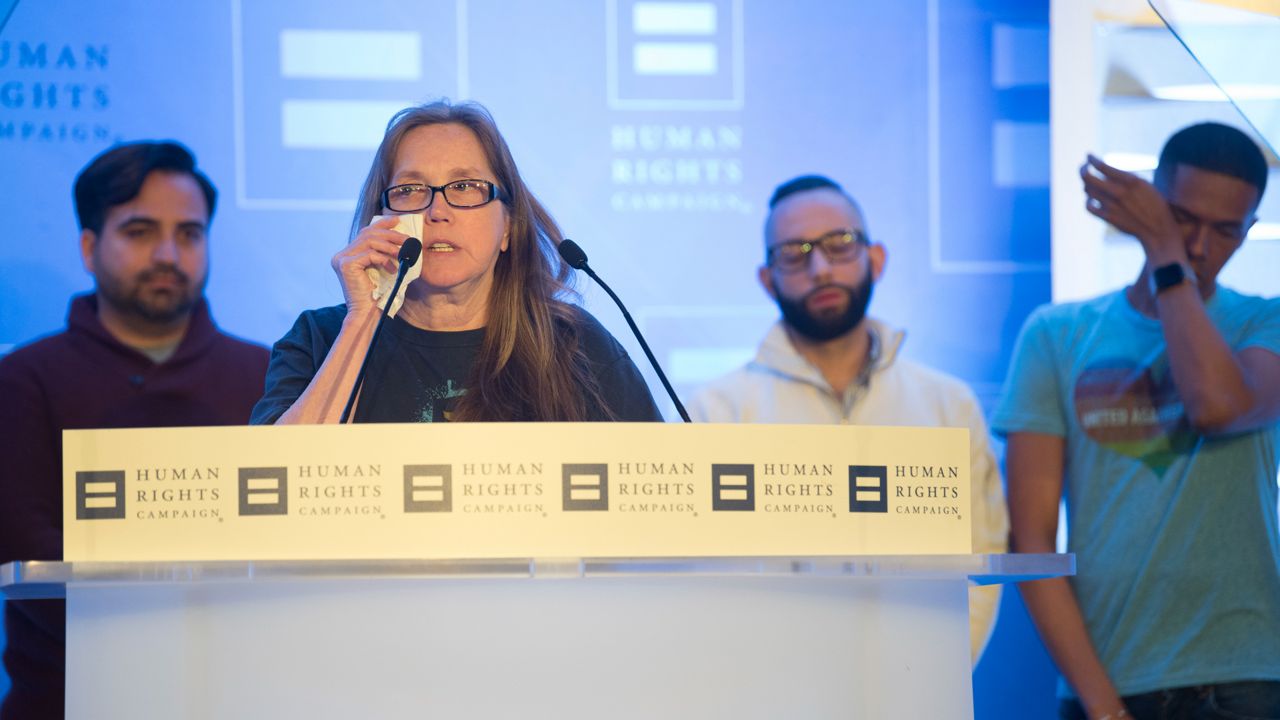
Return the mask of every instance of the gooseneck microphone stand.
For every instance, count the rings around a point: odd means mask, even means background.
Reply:
[[[398,254],[399,267],[395,282],[388,296],[363,360],[348,400],[341,415],[340,424],[346,424],[355,404],[356,398],[362,386],[370,360],[384,324],[388,317],[391,306],[409,269],[417,262],[422,250],[421,241],[417,238],[409,237],[402,245]]]
[[[633,319],[618,296],[614,292],[590,267],[585,252],[573,241],[566,238],[559,243],[558,248],[559,254],[571,267],[584,272],[603,288],[617,305],[644,352],[683,421],[687,423],[692,422],[690,418]]]

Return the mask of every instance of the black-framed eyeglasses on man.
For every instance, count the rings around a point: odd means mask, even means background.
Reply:
[[[869,240],[861,230],[840,229],[825,234],[812,240],[793,240],[780,242],[768,248],[766,261],[769,266],[780,272],[787,273],[803,271],[810,265],[810,257],[814,250],[820,248],[830,263],[846,263],[856,261],[869,244]]]
[[[488,181],[476,179],[462,179],[440,186],[433,186],[421,183],[412,183],[397,185],[386,189],[382,194],[382,205],[393,212],[417,212],[429,208],[433,202],[437,193],[442,194],[446,203],[455,208],[472,208],[482,206],[501,197],[501,192],[497,185]]]

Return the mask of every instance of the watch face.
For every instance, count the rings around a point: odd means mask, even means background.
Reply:
[[[1182,263],[1172,263],[1155,269],[1152,276],[1153,292],[1157,293],[1181,284],[1190,277],[1194,280],[1194,275],[1190,275]]]

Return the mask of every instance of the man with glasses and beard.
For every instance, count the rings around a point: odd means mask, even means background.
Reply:
[[[83,264],[95,282],[95,292],[72,298],[66,330],[14,350],[0,361],[0,545],[0,560],[62,560],[62,495],[61,434],[64,429],[224,425],[243,424],[263,390],[268,350],[223,334],[215,327],[203,296],[208,270],[207,233],[217,193],[186,148],[174,143],[134,143],[111,148],[94,159],[77,178],[74,191]],[[64,705],[65,606],[62,601],[9,601],[4,609],[8,646],[3,658],[13,684],[0,709],[0,718],[62,718]]]
[[[783,318],[768,331],[753,361],[704,387],[688,408],[694,420],[708,422],[819,423],[866,425],[967,427],[970,431],[971,453],[973,553],[998,553],[1006,550],[1007,517],[999,471],[992,452],[982,411],[970,389],[957,379],[898,356],[905,333],[866,315],[874,285],[884,270],[887,248],[868,239],[863,215],[855,201],[835,182],[822,176],[802,176],[780,185],[771,198],[765,226],[766,258],[758,273],[763,288],[777,302]],[[975,664],[988,639],[999,600],[998,586],[970,590],[971,650]]]

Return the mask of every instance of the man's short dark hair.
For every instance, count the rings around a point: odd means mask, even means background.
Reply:
[[[1214,122],[1206,122],[1184,128],[1170,137],[1162,150],[1154,177],[1156,186],[1164,192],[1171,188],[1178,165],[1186,165],[1203,170],[1224,174],[1241,180],[1257,188],[1259,201],[1265,189],[1268,172],[1267,162],[1257,144],[1243,132],[1231,126]]]
[[[782,200],[789,196],[806,191],[825,188],[834,190],[847,197],[849,196],[839,184],[827,177],[819,175],[803,175],[790,180],[778,186],[775,190],[769,202],[769,209],[773,208]]]
[[[211,221],[216,204],[216,190],[206,176],[197,168],[194,156],[186,147],[177,142],[139,142],[116,145],[95,157],[77,176],[74,186],[74,197],[80,229],[100,234],[109,211],[112,207],[128,202],[137,196],[150,173],[158,171],[188,174],[193,177],[203,192]]]
[[[769,224],[776,206],[783,200],[793,195],[808,191],[825,189],[834,191],[846,200],[863,223],[863,231],[867,233],[866,224],[866,218],[856,200],[839,184],[826,176],[813,174],[796,177],[783,183],[776,188],[769,201],[769,214],[766,220],[766,245],[768,242]]]

